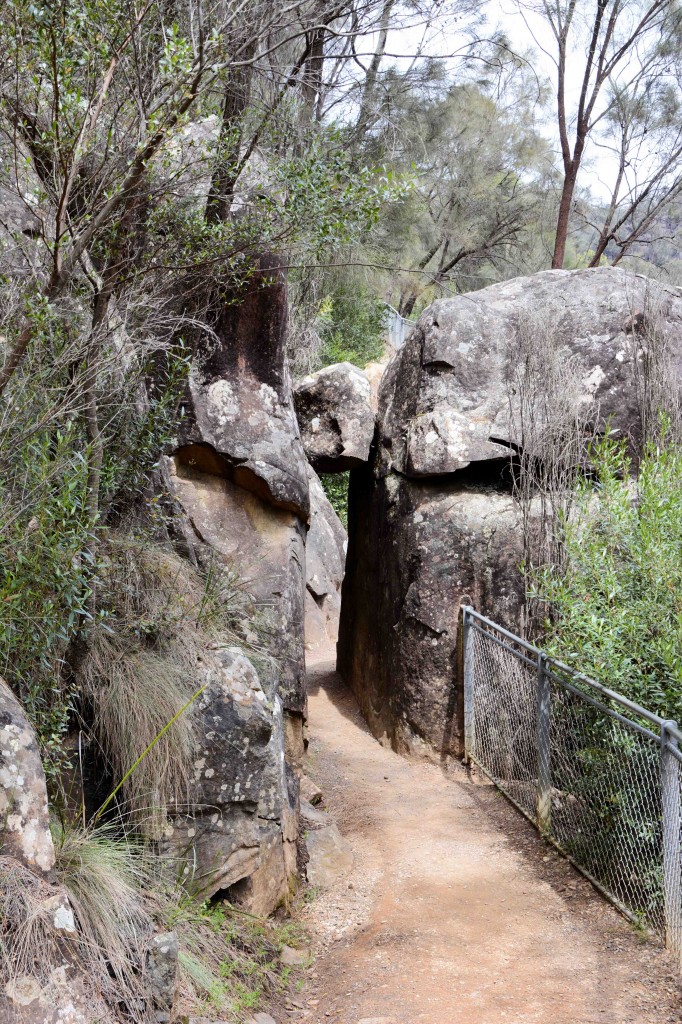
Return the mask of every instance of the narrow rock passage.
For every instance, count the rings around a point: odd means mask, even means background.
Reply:
[[[639,936],[568,864],[552,852],[494,789],[456,766],[447,777],[438,766],[408,761],[381,746],[368,732],[353,699],[333,669],[333,651],[327,650],[309,665],[309,771],[324,793],[325,803],[353,848],[354,865],[328,889],[312,896],[303,915],[316,943],[316,959],[306,988],[288,1019],[349,1024],[594,1024],[660,1024],[681,1020],[678,982],[671,959],[656,944]]]

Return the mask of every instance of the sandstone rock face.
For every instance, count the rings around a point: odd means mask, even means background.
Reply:
[[[285,709],[300,715],[305,709],[304,652],[303,635],[305,568],[305,526],[294,512],[271,505],[252,492],[223,477],[199,469],[188,459],[187,450],[181,450],[170,465],[170,480],[175,495],[188,518],[197,548],[204,548],[221,566],[238,575],[257,604],[264,620],[264,641],[279,662],[279,693]]]
[[[303,753],[303,724],[306,708],[304,673],[305,536],[309,510],[308,468],[298,430],[285,355],[286,286],[277,261],[263,256],[257,273],[234,302],[226,302],[214,325],[215,335],[199,348],[191,372],[186,407],[174,452],[163,462],[162,475],[176,505],[176,532],[188,557],[206,566],[248,596],[249,607],[237,611],[253,631],[249,642],[262,649],[264,669],[258,675],[251,662],[234,650],[207,652],[205,662],[207,689],[198,702],[198,744],[189,816],[174,818],[167,840],[167,851],[183,861],[195,887],[207,895],[226,889],[253,913],[266,916],[282,899],[297,868],[298,798],[297,768]]]
[[[630,438],[641,429],[638,384],[653,332],[665,338],[667,373],[682,375],[682,291],[650,284],[642,277],[606,268],[582,271],[550,271],[438,302],[428,308],[385,372],[380,388],[376,453],[369,467],[352,470],[349,509],[349,545],[338,649],[339,669],[352,686],[374,733],[396,749],[428,755],[458,753],[461,748],[461,704],[458,688],[458,635],[461,603],[469,603],[513,630],[523,622],[524,593],[519,568],[523,555],[520,512],[512,493],[509,457],[523,442],[518,370],[532,345],[553,351],[571,370],[577,409],[587,409],[597,429],[610,419],[611,428]],[[541,408],[537,415],[539,436],[546,427]]]
[[[288,879],[296,870],[297,782],[284,760],[282,704],[273,683],[267,694],[251,662],[238,650],[220,649],[205,654],[203,676],[206,688],[196,702],[197,740],[190,793],[191,814],[175,817],[166,832],[163,852],[184,864],[183,873],[187,883],[206,898],[254,875],[268,864],[267,894],[253,891],[250,903],[256,913],[268,913],[286,891]]]
[[[309,510],[306,462],[299,434],[285,354],[286,289],[282,274],[275,259],[264,257],[247,290],[233,303],[226,303],[216,325],[217,341],[209,340],[195,361],[190,378],[190,396],[182,424],[179,448],[185,450],[185,458],[204,471],[224,476],[274,506],[293,511],[305,519]]]
[[[344,575],[347,540],[345,529],[327,498],[316,472],[308,467],[311,508],[310,525],[306,541],[305,640],[307,649],[312,650],[324,643],[337,640],[341,600],[341,587]]]
[[[372,406],[370,382],[362,370],[349,363],[339,363],[324,368],[302,379],[295,389],[295,406],[306,455],[317,472],[340,472],[367,462],[374,434],[375,422]]]
[[[376,480],[369,469],[352,474],[349,522],[363,524],[350,532],[347,576],[344,581],[342,615],[338,649],[338,670],[352,685],[361,709],[375,736],[402,753],[429,754],[430,749],[456,754],[459,747],[461,709],[457,692],[457,637],[461,603],[471,603],[499,621],[516,623],[524,600],[519,567],[523,553],[519,512],[512,497],[492,485],[478,489],[455,480],[441,483],[413,481],[391,474]]]
[[[35,734],[25,715],[21,706],[5,682],[0,679],[0,849],[3,855],[14,857],[27,867],[45,875],[54,867],[55,855],[50,829],[46,781]]]

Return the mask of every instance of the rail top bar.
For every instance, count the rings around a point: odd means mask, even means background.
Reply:
[[[664,727],[668,734],[675,737],[678,741],[682,741],[682,732],[675,723],[664,719],[652,712],[585,675],[579,672],[562,662],[546,654],[534,645],[523,639],[476,611],[472,606],[462,606],[463,617],[469,617],[482,623],[511,640],[527,651],[537,656],[544,655],[549,663],[573,678],[578,680],[591,689],[614,701],[640,717],[645,719],[658,727],[659,731]]]

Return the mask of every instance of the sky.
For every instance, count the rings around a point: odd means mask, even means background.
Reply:
[[[497,26],[503,29],[515,51],[523,55],[532,50],[531,64],[539,79],[553,87],[556,80],[556,68],[551,58],[553,39],[551,31],[541,16],[528,11],[523,17],[513,0],[489,0],[484,7],[486,23],[481,30],[481,35],[490,35]],[[452,33],[445,33],[437,25],[423,41],[423,27],[415,27],[393,32],[389,38],[388,51],[392,55],[413,53],[422,42],[425,54],[446,59],[463,44],[463,37]],[[608,181],[613,178],[614,160],[604,151],[593,147],[588,149],[580,183],[589,188],[598,199],[609,198]],[[558,155],[558,142],[553,115],[554,111],[551,105],[538,128],[554,143]],[[567,80],[567,99],[577,102],[580,82]],[[397,63],[406,63],[408,58],[398,59],[388,56]]]

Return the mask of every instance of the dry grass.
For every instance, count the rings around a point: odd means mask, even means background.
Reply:
[[[154,923],[145,902],[151,876],[145,867],[143,855],[108,825],[82,829],[55,828],[56,876],[73,909],[77,932],[73,939],[65,939],[56,932],[52,923],[54,908],[49,904],[56,890],[13,859],[0,857],[0,984],[4,986],[25,975],[31,975],[43,984],[48,983],[52,972],[67,960],[86,978],[93,1005],[106,1004],[110,1011],[107,1020],[130,1019],[129,1012],[134,1007],[136,1024],[145,1024],[153,1019],[153,1009],[145,992],[143,969],[146,944],[154,929]]]
[[[91,707],[92,729],[114,779],[120,781],[143,752],[153,744],[124,786],[125,804],[150,835],[164,826],[168,812],[182,808],[186,813],[189,801],[189,769],[195,744],[196,714],[191,704],[156,742],[152,743],[203,684],[203,662],[207,649],[238,645],[248,654],[258,653],[258,638],[251,630],[246,640],[240,625],[254,615],[246,588],[231,569],[210,567],[205,573],[177,555],[173,550],[127,534],[109,538],[100,601],[105,614],[94,630],[88,654],[79,671],[79,681],[87,706]]]
[[[675,341],[672,325],[667,322],[670,299],[663,290],[653,282],[649,282],[644,297],[643,310],[632,309],[628,334],[634,387],[639,415],[639,436],[631,439],[636,454],[641,454],[649,441],[657,442],[661,440],[662,421],[660,413],[665,412],[665,434],[668,439],[682,439],[682,382],[674,359]]]
[[[524,565],[529,567],[546,564],[561,564],[562,554],[557,523],[560,517],[570,515],[576,474],[586,467],[588,446],[594,435],[597,412],[595,403],[585,399],[584,377],[586,369],[580,359],[560,346],[553,324],[552,311],[547,309],[543,315],[528,316],[520,320],[508,353],[507,381],[510,427],[518,447],[517,470],[515,477],[515,495],[521,507],[523,529]],[[546,609],[534,604],[528,611],[527,633],[534,634],[546,616]]]
[[[78,927],[80,954],[86,972],[95,978],[99,994],[112,1006],[120,1003],[140,1009],[146,1005],[144,979],[141,975],[147,941],[155,929],[146,896],[152,883],[152,864],[142,847],[124,834],[120,827],[100,824],[84,828],[55,827],[56,873],[69,898]],[[145,1020],[148,1012],[144,1009],[139,1018]]]

